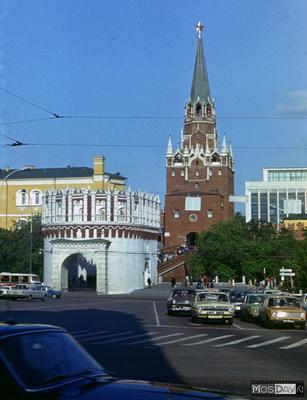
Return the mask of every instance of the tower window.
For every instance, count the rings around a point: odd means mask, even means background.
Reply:
[[[173,168],[171,171],[171,176],[175,176],[175,170]]]
[[[210,116],[211,116],[212,112],[211,107],[209,106],[207,106],[207,115]]]
[[[201,116],[202,114],[202,107],[200,103],[197,103],[196,108],[196,115]]]
[[[199,189],[199,183],[195,183],[195,189]]]
[[[222,174],[222,170],[219,170],[218,173],[219,176],[223,175]]]
[[[181,172],[181,176],[184,176],[184,170],[182,168]]]
[[[179,218],[180,216],[179,210],[173,210],[173,214],[174,218]]]
[[[212,209],[208,209],[207,212],[207,216],[208,218],[212,218],[213,217],[213,213]]]
[[[197,169],[195,173],[197,177],[198,175],[199,177],[199,171]]]

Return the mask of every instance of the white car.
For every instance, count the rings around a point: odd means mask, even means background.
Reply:
[[[11,289],[11,287],[9,286],[0,286],[0,296],[4,296],[10,293]]]

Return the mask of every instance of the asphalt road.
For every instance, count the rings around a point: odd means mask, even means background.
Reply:
[[[65,295],[60,299],[49,299],[44,303],[40,301],[22,302],[0,301],[0,318],[5,321],[10,317],[19,322],[44,323],[53,324],[66,328],[104,367],[122,378],[149,380],[178,383],[248,394],[251,380],[305,380],[307,365],[307,332],[295,329],[268,329],[236,319],[233,326],[214,324],[192,324],[190,316],[167,316],[166,311],[166,299],[169,287],[162,287],[142,290],[129,295],[98,296],[92,292],[73,292]]]

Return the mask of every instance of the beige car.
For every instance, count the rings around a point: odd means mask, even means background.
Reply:
[[[222,321],[228,324],[232,324],[234,316],[234,308],[231,304],[227,293],[212,291],[197,292],[194,302],[192,306],[192,318],[193,322],[205,321]]]
[[[299,302],[295,297],[287,296],[275,296],[267,295],[264,299],[260,307],[259,314],[259,322],[269,328],[275,325],[281,324],[286,325],[291,325],[300,327],[301,330],[305,329],[306,316],[306,312],[301,306]]]

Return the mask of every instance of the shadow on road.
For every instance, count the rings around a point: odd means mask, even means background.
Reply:
[[[146,380],[176,383],[185,383],[175,369],[168,361],[161,351],[157,347],[153,348],[147,348],[144,346],[153,346],[154,342],[142,322],[134,315],[124,312],[100,310],[91,308],[85,309],[83,308],[66,311],[59,311],[56,308],[50,311],[10,310],[10,317],[18,323],[31,323],[50,324],[60,326],[75,334],[77,340],[79,339],[82,346],[106,369],[112,372],[118,377],[127,379]],[[149,340],[140,346],[130,346],[126,344],[133,342],[139,340]],[[2,311],[0,314],[0,320],[7,320],[8,314]],[[120,337],[124,338],[111,344],[109,341]],[[124,337],[136,335],[138,337],[125,340]],[[125,332],[130,332],[130,334],[115,336]],[[104,341],[109,342],[96,344],[94,343]],[[103,331],[109,331],[105,333],[97,333]]]

